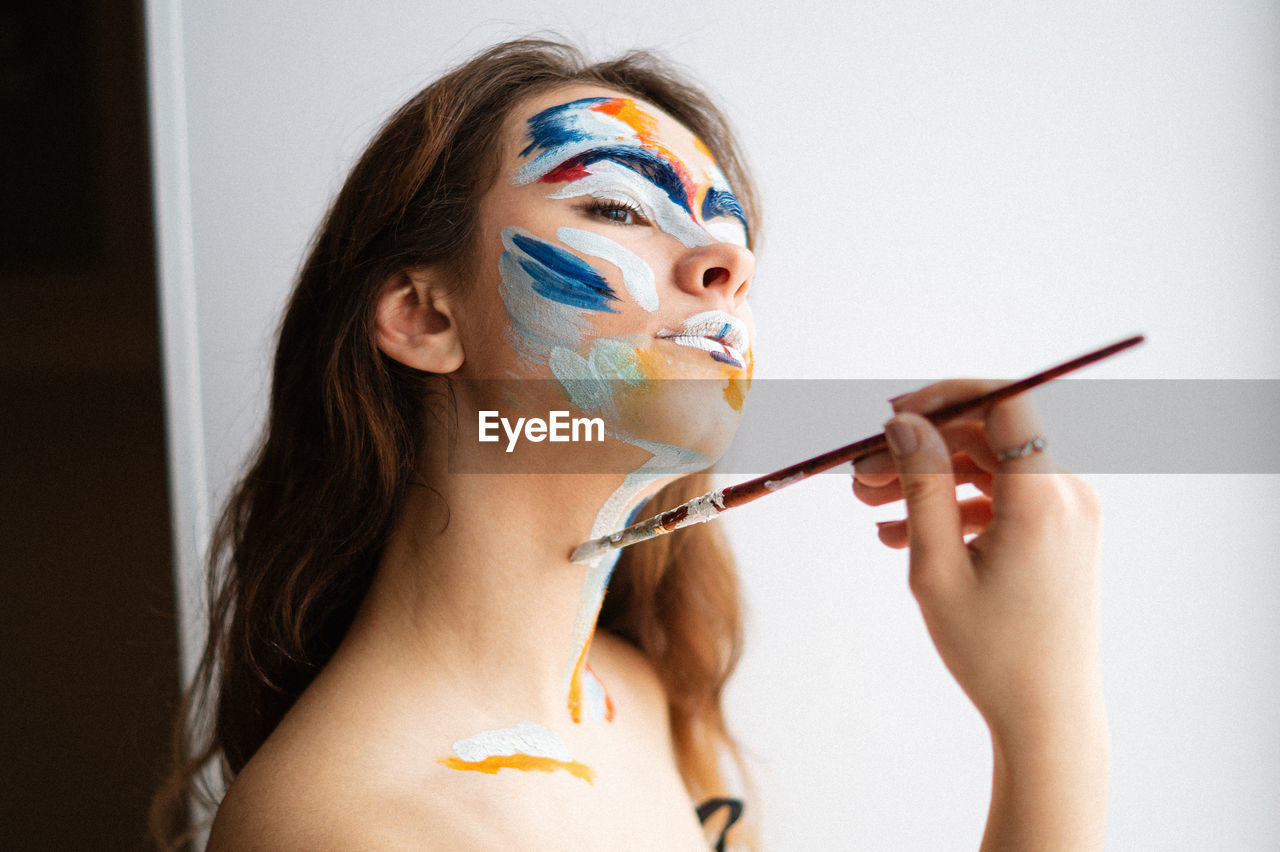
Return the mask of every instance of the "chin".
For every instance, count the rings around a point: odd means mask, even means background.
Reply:
[[[649,383],[643,388],[629,388],[615,398],[611,427],[614,434],[622,440],[644,447],[656,455],[650,466],[674,473],[686,473],[706,468],[715,463],[728,449],[741,421],[741,413],[726,400],[724,380],[665,380]]]

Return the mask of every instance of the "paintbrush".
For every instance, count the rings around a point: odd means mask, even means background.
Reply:
[[[612,534],[583,543],[574,550],[569,559],[576,563],[590,563],[611,551],[653,538],[693,524],[709,521],[728,509],[740,506],[831,468],[886,449],[888,441],[882,432],[754,479],[705,494],[663,513]],[[991,405],[1118,353],[1144,341],[1144,335],[1135,335],[983,394],[945,406],[925,415],[935,425],[941,425],[963,414]]]

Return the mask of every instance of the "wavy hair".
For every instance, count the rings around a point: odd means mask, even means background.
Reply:
[[[176,725],[174,770],[152,804],[151,832],[163,849],[179,848],[187,841],[186,797],[214,798],[199,780],[210,763],[218,764],[225,784],[248,762],[341,643],[372,582],[399,501],[415,479],[418,450],[427,441],[443,439],[423,404],[426,394],[448,393],[447,378],[416,372],[384,356],[375,344],[374,315],[381,284],[396,271],[435,263],[463,272],[468,267],[480,200],[498,175],[497,141],[509,110],[523,98],[572,83],[593,83],[636,96],[665,110],[703,140],[730,181],[752,224],[759,220],[755,192],[725,118],[707,96],[666,63],[643,51],[592,65],[575,48],[550,40],[523,39],[491,47],[433,82],[389,118],[353,169],[313,240],[279,329],[265,435],[215,528],[210,547],[208,640]],[[703,525],[625,550],[614,573],[599,625],[631,642],[653,662],[665,685],[680,772],[692,796],[723,794],[722,757],[741,763],[721,710],[722,690],[740,655],[741,619],[736,574],[716,525]],[[711,489],[705,472],[665,487],[650,505],[667,508]]]

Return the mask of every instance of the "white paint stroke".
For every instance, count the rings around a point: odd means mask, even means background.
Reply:
[[[509,341],[516,353],[526,361],[545,364],[554,348],[561,347],[574,352],[591,326],[586,311],[542,296],[535,291],[533,278],[519,263],[530,258],[515,243],[512,237],[519,235],[538,240],[533,234],[516,227],[502,229],[501,237],[505,250],[499,260],[500,292],[510,324]]]
[[[509,756],[519,754],[550,758],[566,762],[571,760],[570,752],[560,736],[546,727],[530,722],[520,722],[516,727],[482,731],[470,737],[454,742],[452,747],[456,757],[469,762],[479,762],[493,756]]]
[[[659,300],[653,271],[645,261],[625,247],[606,236],[590,231],[560,226],[556,235],[564,244],[585,254],[600,258],[616,266],[622,273],[624,286],[638,306],[649,312],[657,311]]]
[[[568,184],[561,190],[548,196],[553,199],[560,199],[586,196],[637,205],[642,214],[665,232],[675,237],[687,247],[710,245],[715,242],[708,232],[656,185],[629,168],[612,161],[604,160],[588,166],[588,175]]]

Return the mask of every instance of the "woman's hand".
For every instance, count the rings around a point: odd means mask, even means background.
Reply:
[[[908,518],[880,525],[880,539],[891,548],[910,547],[909,583],[940,656],[990,727],[995,755],[993,802],[984,846],[1082,849],[1101,845],[1108,759],[1108,744],[1099,673],[1098,606],[1099,510],[1095,494],[1085,482],[1059,471],[1047,452],[1034,451],[1015,459],[999,455],[1023,447],[1041,433],[1037,417],[1025,394],[936,428],[919,414],[994,389],[999,382],[958,380],[935,384],[895,400],[895,416],[886,426],[892,452],[869,457],[856,464],[854,494],[872,506],[905,499]],[[955,487],[970,482],[981,495],[958,501]]]

